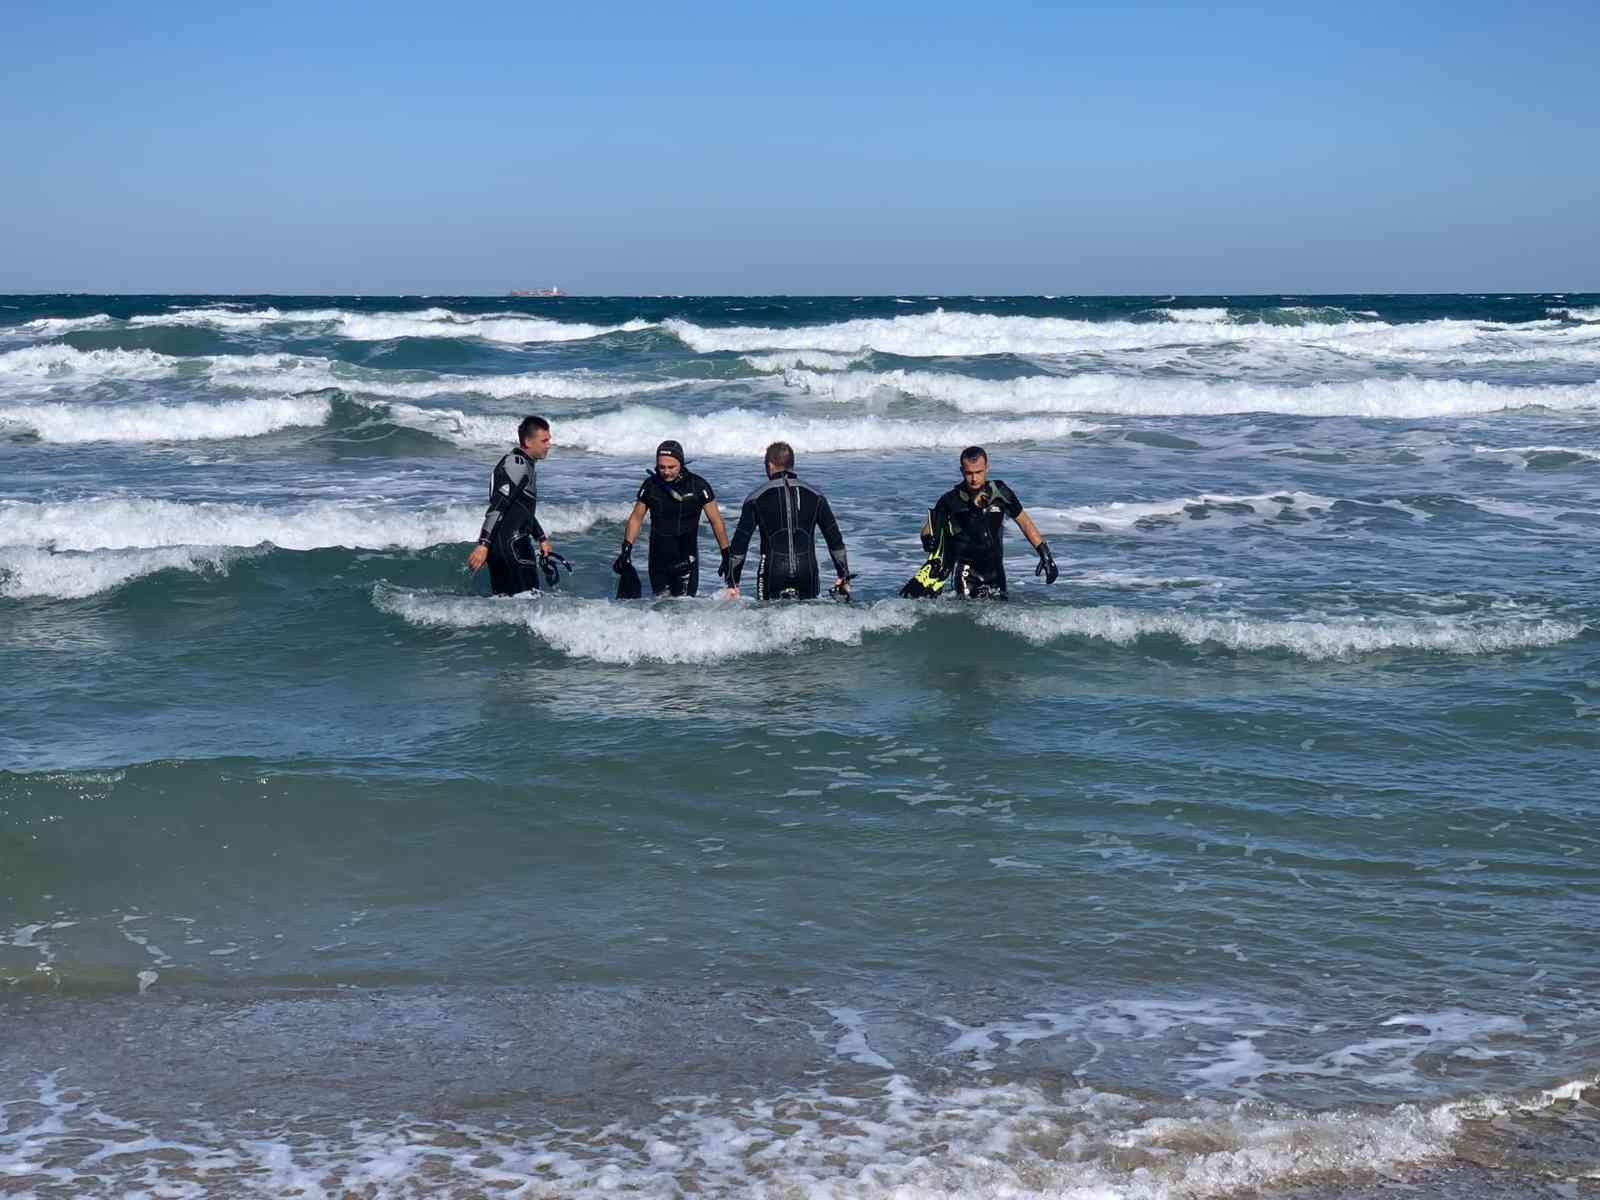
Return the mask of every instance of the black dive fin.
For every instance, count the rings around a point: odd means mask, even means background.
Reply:
[[[622,600],[638,599],[642,597],[642,588],[639,575],[632,563],[624,563],[619,573],[619,579],[617,589],[617,599]]]

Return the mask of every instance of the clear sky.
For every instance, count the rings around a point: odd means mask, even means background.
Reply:
[[[547,4],[520,2],[345,4],[53,4],[21,0],[0,30],[0,291],[488,293],[555,283],[578,293],[1194,293],[1600,289],[1600,9],[1593,3],[1184,4],[852,3]]]

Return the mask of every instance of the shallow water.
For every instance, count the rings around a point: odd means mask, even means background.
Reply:
[[[1600,531],[1600,297],[563,300],[0,297],[0,959],[0,1170],[22,1194],[682,1195],[1575,1195],[1600,1167],[1592,1131],[1600,1036],[1595,980],[1596,552]],[[795,444],[801,474],[829,494],[861,575],[854,604],[609,600],[621,523],[657,440],[678,437],[732,519],[774,436]],[[968,442],[981,442],[1053,545],[1063,576],[1046,589],[1013,532],[1009,604],[973,607],[895,597],[921,556],[915,530]],[[489,468],[526,410],[554,423],[540,511],[576,570],[558,595],[495,599],[460,569],[481,516]]]

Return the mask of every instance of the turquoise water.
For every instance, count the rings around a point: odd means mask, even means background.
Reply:
[[[1600,296],[620,299],[0,297],[0,1006],[0,1170],[22,1194],[722,1195],[1175,1196],[1276,1192],[1524,1195],[1594,1177],[1600,1002],[1595,999],[1600,498]],[[638,480],[665,436],[677,437],[733,515],[777,436],[834,504],[859,578],[855,602],[612,601],[610,563]],[[983,607],[896,598],[920,558],[916,529],[968,442],[981,442],[1054,548],[1063,575],[1046,589],[1013,531],[1010,603]],[[553,422],[540,511],[575,570],[559,595],[498,599],[462,572],[495,460],[528,410]]]

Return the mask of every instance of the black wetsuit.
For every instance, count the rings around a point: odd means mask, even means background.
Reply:
[[[647,506],[650,518],[648,569],[652,593],[658,595],[665,591],[675,596],[697,594],[699,575],[698,539],[700,518],[705,506],[715,500],[714,491],[706,480],[694,473],[684,471],[670,484],[654,472],[647,475],[637,494],[637,501]]]
[[[1005,597],[1007,587],[1003,556],[1003,531],[1005,520],[1016,518],[1023,510],[1014,492],[1002,481],[990,479],[977,493],[970,492],[962,482],[940,497],[923,528],[924,543],[931,550],[943,535],[943,557],[950,570],[950,578],[960,595]]]
[[[494,467],[491,495],[478,541],[489,549],[488,562],[492,589],[495,594],[510,595],[539,588],[538,545],[546,535],[535,514],[537,503],[536,464],[519,446],[506,453]]]
[[[820,526],[838,576],[849,576],[846,548],[826,498],[787,471],[773,477],[749,495],[743,506],[738,526],[730,542],[729,585],[738,585],[753,534],[759,526],[762,541],[757,580],[757,599],[816,598],[821,590],[814,540],[815,529]]]

